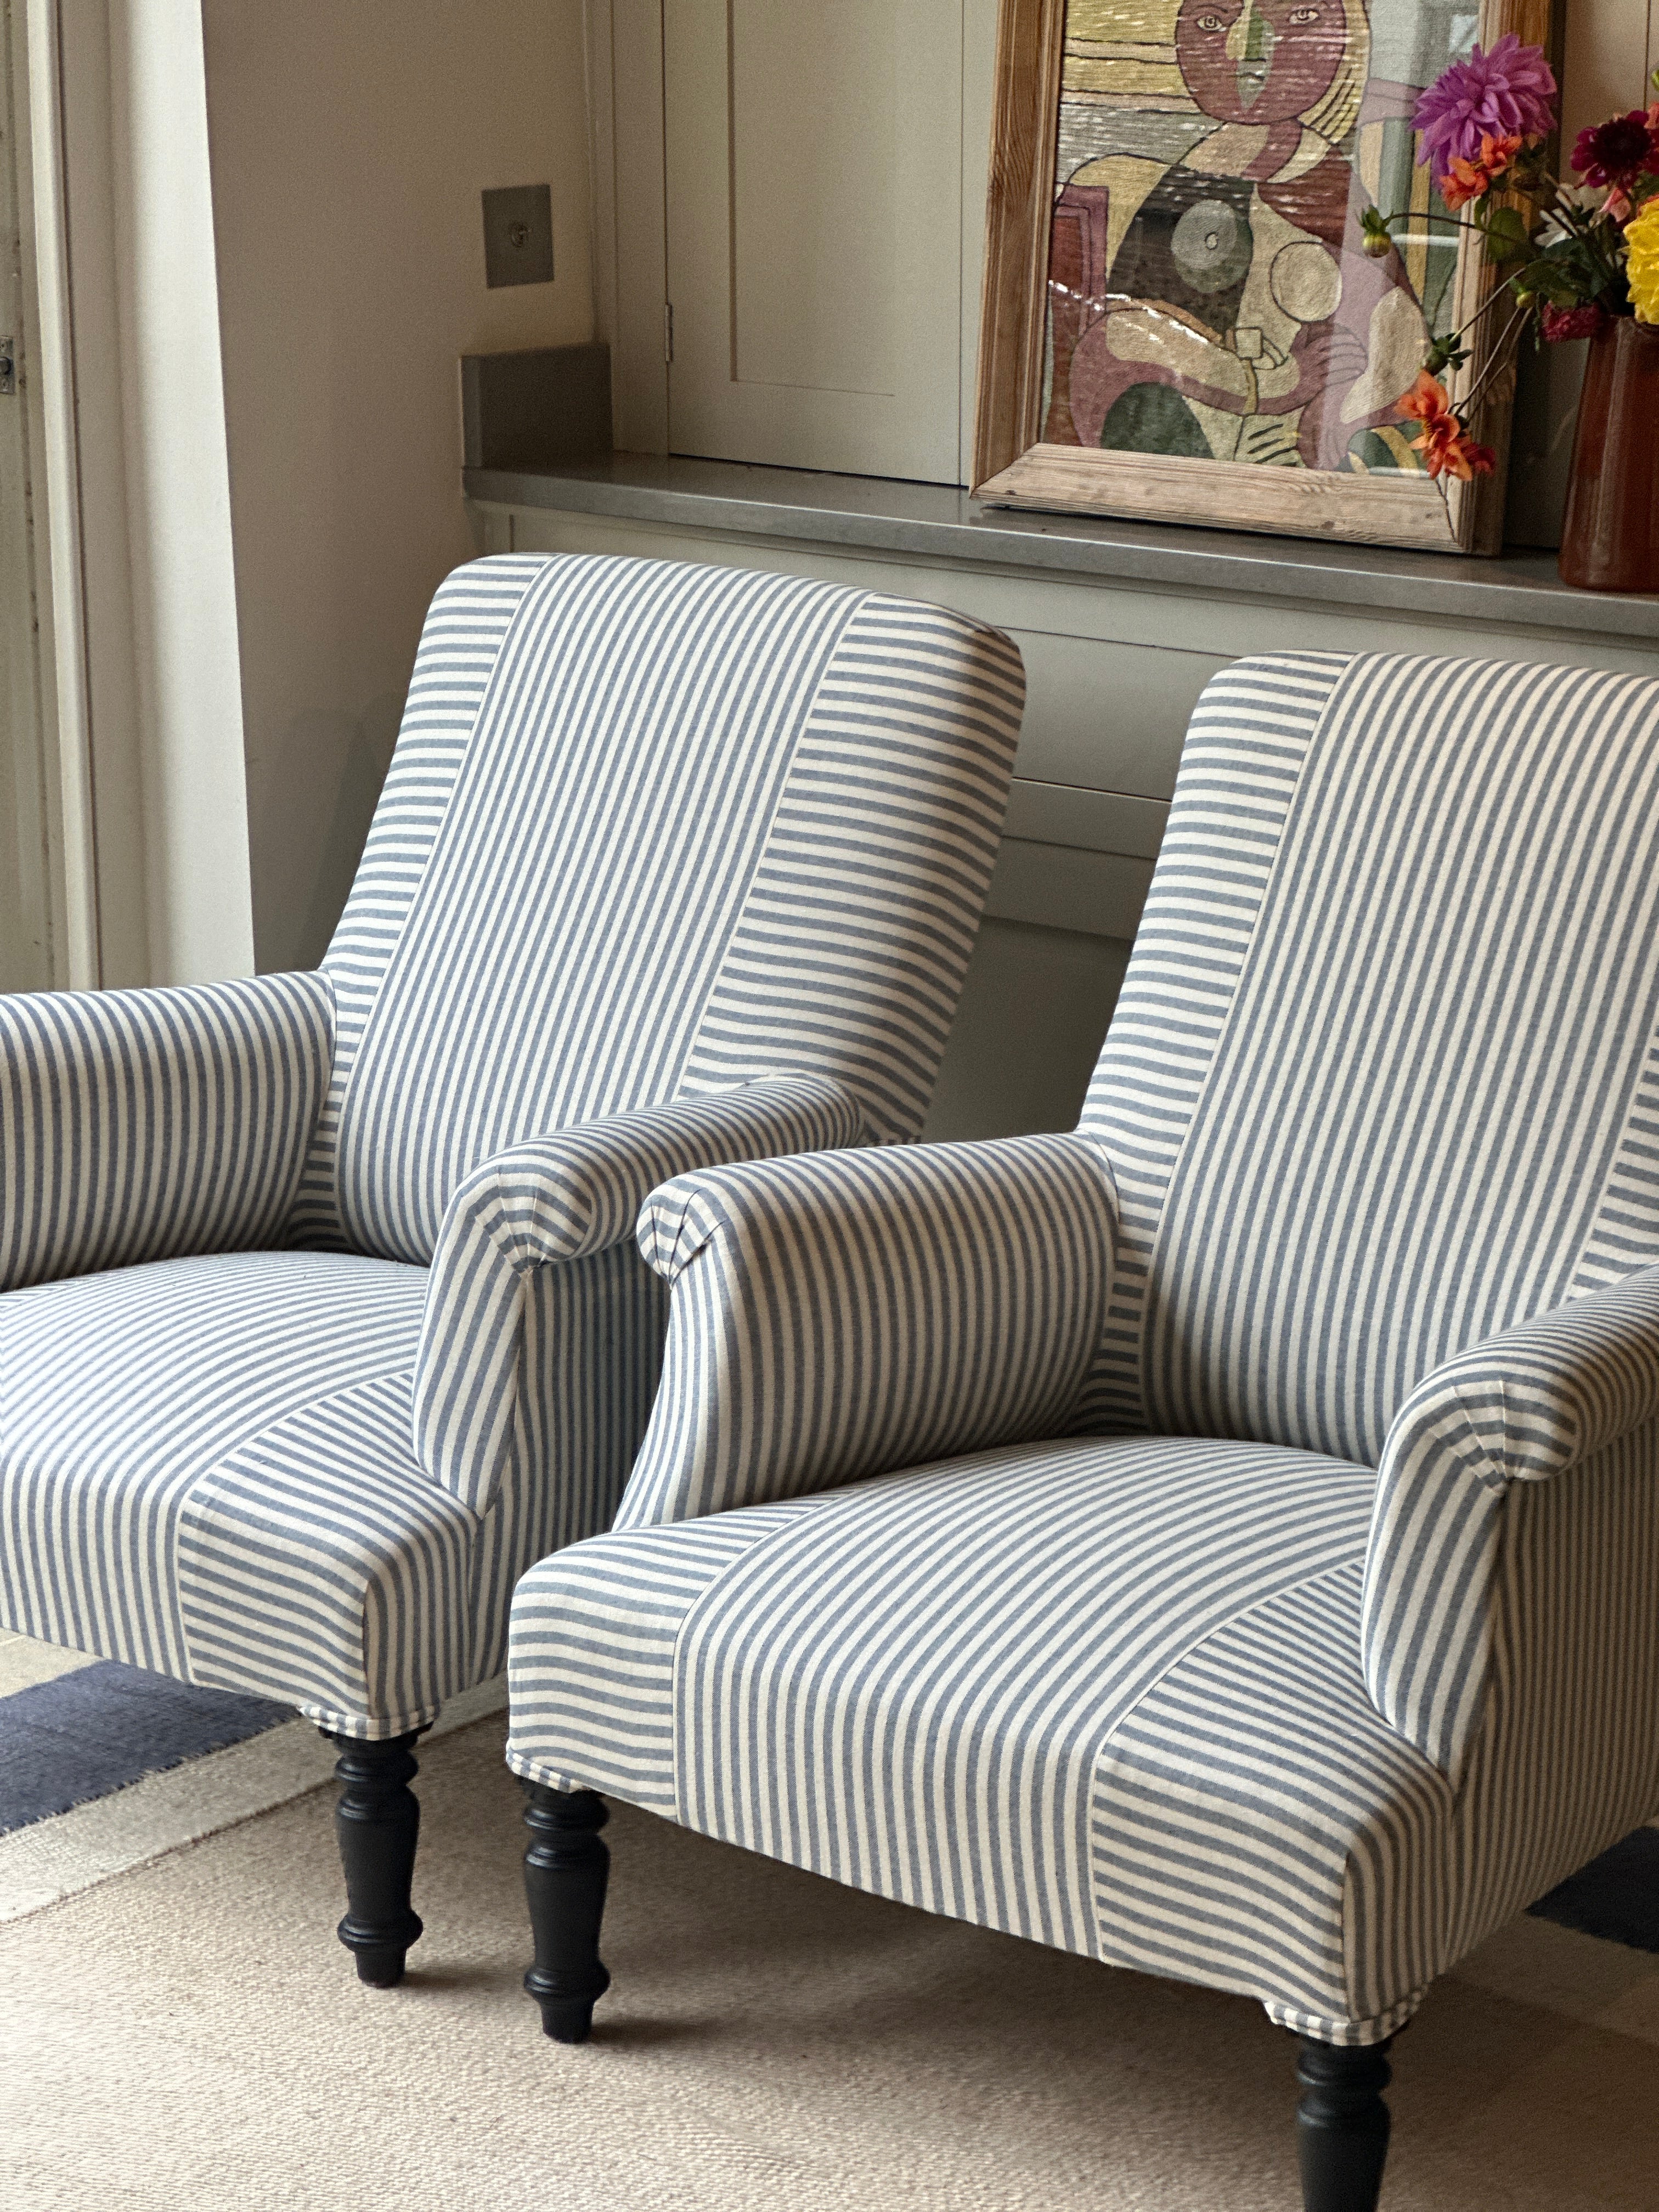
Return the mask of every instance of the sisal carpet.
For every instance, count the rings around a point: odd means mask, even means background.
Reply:
[[[526,1952],[517,1864],[519,1793],[501,1763],[501,1723],[491,1718],[431,1744],[423,1760],[425,1830],[417,1902],[429,1929],[403,1990],[363,1991],[329,1931],[338,1911],[328,1791],[316,1790],[0,1928],[0,2204],[6,2212],[1291,2212],[1290,2045],[1251,2002],[1121,1972],[860,1896],[618,1808],[606,1953],[616,1981],[593,2042],[577,2051],[547,2044],[517,1985]],[[1659,1962],[1538,1920],[1520,1920],[1437,1990],[1396,2049],[1396,2138],[1387,2212],[1650,2212],[1659,2195]]]

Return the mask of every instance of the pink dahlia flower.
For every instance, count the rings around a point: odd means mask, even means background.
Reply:
[[[1596,302],[1590,302],[1566,307],[1546,304],[1541,310],[1542,335],[1548,343],[1561,343],[1595,336],[1603,319],[1603,311]]]
[[[1508,33],[1486,53],[1477,44],[1468,62],[1453,63],[1419,98],[1413,119],[1421,137],[1418,164],[1431,163],[1437,182],[1450,173],[1453,161],[1477,161],[1483,137],[1534,139],[1545,137],[1554,126],[1551,104],[1559,88],[1542,48],[1522,46],[1516,34]]]

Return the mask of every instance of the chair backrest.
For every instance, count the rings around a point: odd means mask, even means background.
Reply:
[[[1237,663],[1212,683],[1195,709],[1146,915],[1080,1126],[1108,1146],[1125,1208],[1119,1280],[1084,1425],[1254,1438],[1376,1463],[1392,1415],[1418,1380],[1450,1354],[1659,1256],[1659,682],[1590,671],[1383,655],[1281,655]]]
[[[438,592],[423,632],[401,734],[349,901],[323,964],[337,1000],[333,1079],[308,1159],[290,1234],[414,1261],[428,1259],[449,1193],[479,1161],[520,1138],[781,1072],[825,1072],[852,1089],[880,1139],[915,1136],[927,1107],[996,854],[1023,704],[1023,669],[1008,639],[946,611],[809,580],[626,558],[501,556],[458,570]]]

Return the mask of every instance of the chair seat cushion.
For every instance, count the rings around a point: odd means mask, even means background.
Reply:
[[[1423,1842],[1443,1839],[1446,1785],[1370,1709],[1358,1668],[1358,1591],[1376,1476],[1352,1463],[1283,1448],[1202,1439],[1121,1437],[1009,1446],[802,1499],[591,1539],[539,1564],[520,1583],[511,1632],[512,1765],[532,1780],[608,1790],[702,1831],[887,1896],[1103,1959],[1258,1994],[1287,2023],[1356,2041],[1384,2033],[1427,1978],[1416,1954],[1373,1960],[1364,1948]]]
[[[24,1632],[197,1682],[291,1699],[325,1724],[386,1735],[418,1724],[464,1677],[467,1589],[477,1518],[421,1470],[411,1447],[410,1380],[427,1282],[425,1269],[357,1256],[295,1251],[183,1258],[40,1285],[0,1297],[0,1604],[6,1624]]]

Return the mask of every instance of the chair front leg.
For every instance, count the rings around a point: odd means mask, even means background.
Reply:
[[[348,1911],[337,1927],[338,1938],[354,1954],[359,1979],[371,1986],[390,1988],[403,1979],[406,1953],[422,1934],[422,1923],[411,1909],[410,1896],[420,1821],[419,1802],[408,1785],[419,1771],[412,1753],[419,1731],[382,1741],[366,1741],[322,1730],[325,1739],[342,1747],[334,1771],[342,1788],[336,1808],[336,1829],[347,1888]]]
[[[524,1988],[540,2007],[544,2033],[554,2039],[575,2045],[587,2039],[594,2004],[610,1985],[610,1975],[599,1957],[599,1946],[611,1854],[597,1832],[608,1821],[609,1811],[597,1793],[585,1790],[562,1792],[527,1781],[525,1821],[532,1837],[523,1860],[526,1890],[535,1944],[535,1961],[524,1976]]]
[[[1391,2079],[1388,2041],[1365,2047],[1342,2047],[1303,2039],[1297,2069],[1302,2092],[1297,2108],[1297,2142],[1304,2212],[1376,2212],[1389,2138],[1390,2117],[1382,2095]]]

